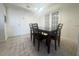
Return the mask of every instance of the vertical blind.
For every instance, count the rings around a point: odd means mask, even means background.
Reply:
[[[57,28],[59,16],[59,12],[57,11],[53,13],[52,14],[52,19],[51,28],[54,30]]]
[[[45,27],[51,27],[48,25],[51,25],[52,30],[55,30],[57,28],[59,17],[59,11],[58,11],[51,13],[51,17],[50,16],[50,14],[46,14],[45,17]],[[50,22],[50,18],[51,18],[51,24],[49,24]]]

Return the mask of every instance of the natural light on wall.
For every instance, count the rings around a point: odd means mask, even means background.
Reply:
[[[44,8],[45,7],[43,7],[39,9],[39,12],[42,12]]]
[[[41,8],[35,8],[35,12],[36,14],[40,14],[44,11],[44,7],[39,7]]]
[[[47,7],[50,5],[48,4],[36,4],[36,6],[34,8],[34,13],[37,15],[41,16],[45,14],[47,10]]]

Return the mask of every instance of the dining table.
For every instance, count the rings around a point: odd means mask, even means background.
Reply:
[[[47,41],[48,53],[50,53],[50,49],[51,39],[51,32],[52,34],[56,32],[56,29],[49,27],[42,27],[40,26],[38,30],[40,31],[38,32],[45,33],[43,34],[48,35]]]

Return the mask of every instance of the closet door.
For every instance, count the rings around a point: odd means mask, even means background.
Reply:
[[[57,27],[59,18],[59,12],[58,11],[53,13],[52,14],[52,18],[51,22],[53,23],[51,23],[51,27],[54,31]]]

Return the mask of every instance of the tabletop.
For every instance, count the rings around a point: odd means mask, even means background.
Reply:
[[[56,31],[56,30],[51,28],[45,27],[39,27],[39,31],[44,31],[42,32],[50,33]]]

